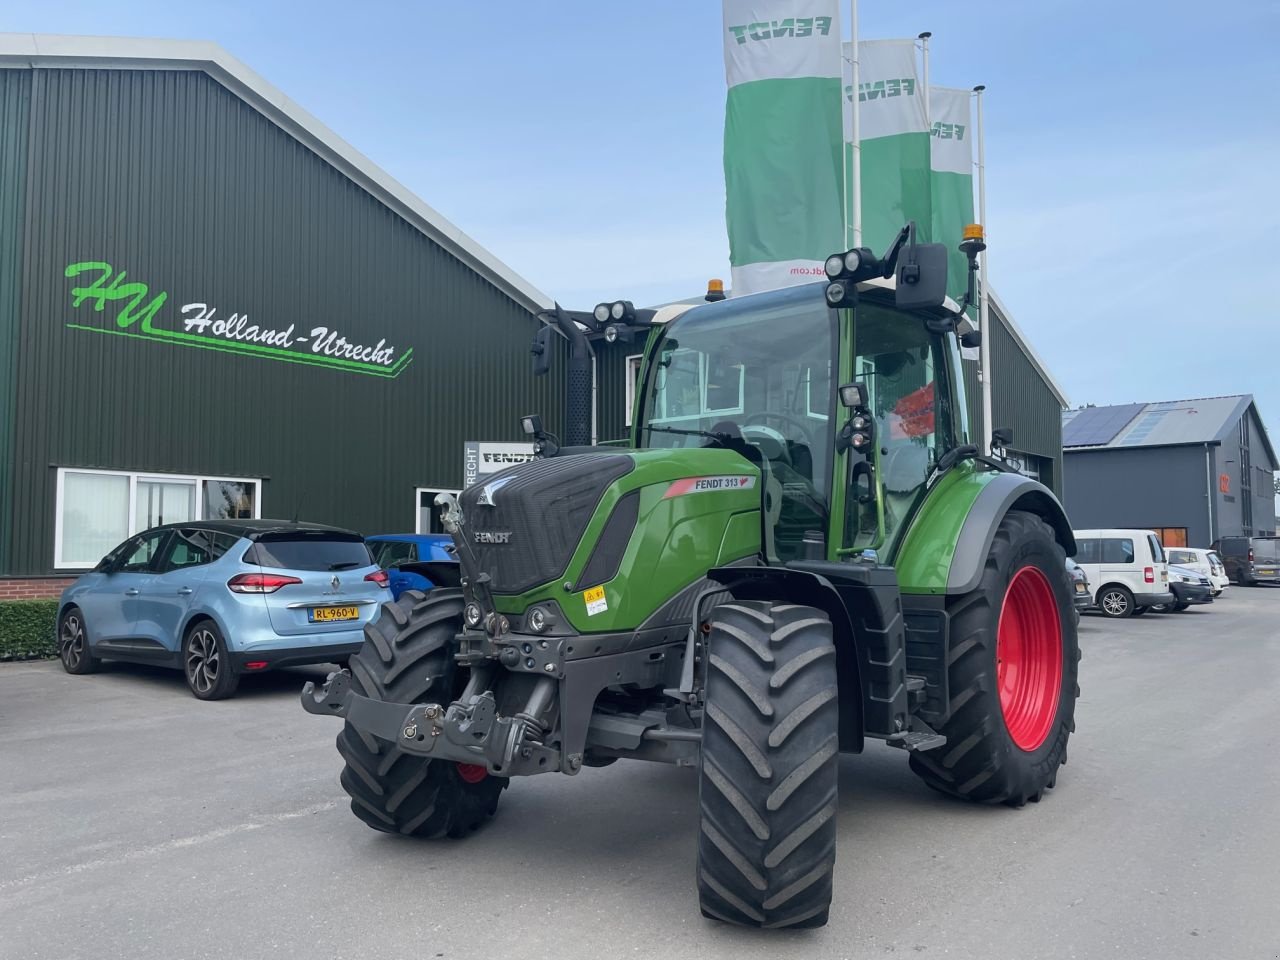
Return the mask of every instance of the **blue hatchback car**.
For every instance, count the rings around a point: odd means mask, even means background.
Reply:
[[[375,564],[360,534],[323,525],[269,520],[227,520],[169,524],[137,534],[110,552],[93,571],[80,577],[61,594],[57,624],[60,659],[69,674],[90,673],[102,658],[149,663],[182,669],[193,695],[206,701],[233,695],[242,674],[291,665],[341,662],[361,649],[364,625],[377,619],[383,602],[391,599],[387,574]]]
[[[450,571],[456,570],[456,557],[453,552],[453,542],[451,536],[436,534],[386,534],[366,537],[375,562],[388,573],[390,590],[396,600],[406,590],[428,591],[434,586],[457,586],[456,575],[449,576]],[[442,568],[440,564],[450,565]]]

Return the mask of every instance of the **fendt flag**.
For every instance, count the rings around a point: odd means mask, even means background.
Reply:
[[[914,40],[874,40],[859,42],[860,79],[858,96],[861,156],[861,204],[862,244],[880,256],[906,222],[915,220],[920,240],[928,240],[932,229],[930,169],[930,141],[923,90],[919,82]],[[843,95],[852,99],[851,44],[844,44]],[[852,171],[852,134],[845,128],[846,169]]]
[[[967,259],[958,247],[964,226],[974,222],[972,131],[970,120],[971,91],[944,87],[931,87],[929,93],[931,142],[932,240],[946,245],[949,251],[948,270],[948,293],[959,303],[967,284]]]
[[[726,215],[734,295],[743,295],[821,279],[823,259],[841,246],[844,233],[842,202],[841,40],[838,2],[827,0],[723,0],[724,55],[728,88],[724,140]]]

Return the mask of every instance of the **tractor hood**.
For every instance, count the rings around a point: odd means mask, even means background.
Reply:
[[[703,576],[711,567],[760,552],[760,474],[758,468],[734,451],[712,447],[674,450],[630,450],[539,459],[516,465],[465,490],[458,499],[465,521],[455,537],[465,539],[503,612],[519,613],[528,604],[544,597],[556,600],[570,620],[591,629],[635,628],[642,616]],[[599,594],[589,614],[585,593]]]

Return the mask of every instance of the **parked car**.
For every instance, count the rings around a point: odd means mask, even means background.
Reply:
[[[1213,595],[1216,599],[1230,583],[1221,561],[1213,551],[1200,548],[1178,547],[1166,547],[1166,557],[1171,566],[1175,564],[1196,570],[1200,575],[1209,579]]]
[[[133,661],[182,669],[192,693],[204,701],[232,696],[242,674],[293,665],[344,661],[362,647],[364,625],[377,619],[382,602],[390,599],[387,573],[375,565],[361,535],[323,525],[269,520],[224,520],[163,525],[130,537],[61,594],[57,624],[60,658],[70,674],[91,673],[102,659]]]
[[[1077,549],[1074,559],[1084,569],[1093,590],[1092,604],[1105,616],[1119,618],[1140,615],[1154,605],[1172,603],[1175,598],[1169,589],[1167,564],[1161,543],[1152,531],[1136,529],[1075,530]]]
[[[1092,603],[1091,591],[1087,575],[1083,569],[1072,558],[1066,558],[1066,564],[1072,583],[1074,608],[1077,622],[1079,622],[1080,616]]]
[[[1225,537],[1213,545],[1213,549],[1221,558],[1231,581],[1238,584],[1251,586],[1261,582],[1280,582],[1280,537]]]
[[[1171,563],[1169,567],[1169,587],[1175,599],[1170,603],[1154,605],[1150,609],[1155,612],[1182,612],[1194,604],[1207,604],[1213,602],[1212,587],[1209,578],[1193,568]]]
[[[451,577],[449,583],[436,583],[443,578],[441,569],[432,564],[447,563],[456,569],[456,558],[453,553],[453,542],[451,536],[436,534],[386,534],[367,537],[365,542],[369,545],[374,561],[389,575],[389,585],[394,598],[398,599],[405,590],[412,589],[426,591],[436,586],[456,586]]]

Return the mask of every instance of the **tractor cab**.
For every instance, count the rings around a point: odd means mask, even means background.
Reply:
[[[862,284],[851,321],[825,301],[825,283],[809,284],[762,295],[695,306],[654,332],[642,374],[632,442],[638,448],[720,447],[737,451],[761,471],[764,551],[771,563],[802,559],[839,559],[850,551],[877,550],[890,555],[943,454],[969,441],[957,338],[929,326],[948,305],[927,313],[897,309],[892,281],[882,279]],[[868,420],[860,449],[841,437],[857,414],[841,405],[835,382],[855,382]]]

